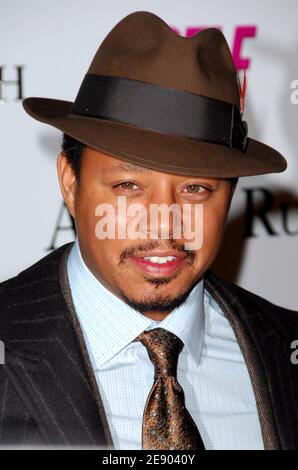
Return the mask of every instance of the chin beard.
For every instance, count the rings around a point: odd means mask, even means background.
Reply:
[[[131,307],[141,313],[149,312],[164,312],[171,311],[178,307],[183,303],[184,303],[194,286],[193,286],[184,293],[175,297],[168,295],[169,296],[162,295],[152,296],[146,297],[139,301],[128,297],[122,292],[121,295],[122,299]],[[162,279],[159,280],[163,283]]]

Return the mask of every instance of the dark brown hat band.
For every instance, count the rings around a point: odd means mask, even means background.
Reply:
[[[72,114],[76,114],[130,124],[138,127],[176,135],[182,137],[210,142],[227,146],[245,151],[247,139],[247,123],[241,119],[239,110],[234,104],[189,92],[164,87],[140,81],[112,76],[86,74],[72,108]]]

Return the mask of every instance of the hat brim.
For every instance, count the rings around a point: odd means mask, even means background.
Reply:
[[[46,98],[29,97],[23,100],[22,104],[25,110],[29,115],[37,120],[50,125],[91,147],[97,150],[125,161],[154,170],[188,176],[196,176],[222,178],[238,177],[281,172],[287,168],[287,163],[284,157],[277,151],[271,147],[249,137],[247,148],[245,152],[222,145],[180,137],[113,121],[71,114],[72,102]]]

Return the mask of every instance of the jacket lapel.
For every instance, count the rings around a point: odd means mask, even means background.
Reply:
[[[290,346],[292,341],[298,338],[298,316],[296,312],[281,308],[233,284],[219,278],[209,270],[205,275],[206,287],[224,311],[233,329],[244,357],[251,378],[257,405],[264,443],[265,449],[298,449],[298,366],[293,365],[290,360],[291,352]]]
[[[4,313],[2,317],[6,355],[6,363],[3,367],[33,418],[46,445],[112,448],[112,440],[108,429],[103,407],[95,383],[95,379],[90,370],[89,359],[83,344],[82,335],[73,321],[67,305],[67,301],[62,294],[66,281],[66,260],[71,243],[52,253],[19,275],[6,293],[6,303],[3,307]]]

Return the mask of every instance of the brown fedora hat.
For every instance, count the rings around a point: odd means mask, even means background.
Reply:
[[[102,42],[95,55],[74,102],[34,97],[23,99],[23,105],[27,113],[35,119],[53,126],[90,147],[123,160],[152,169],[169,173],[210,177],[229,177],[246,176],[284,171],[288,165],[282,155],[272,148],[247,136],[247,126],[240,113],[240,94],[238,78],[226,39],[218,29],[208,28],[189,38],[180,37],[162,20],[152,13],[140,11],[128,15],[117,24]]]

